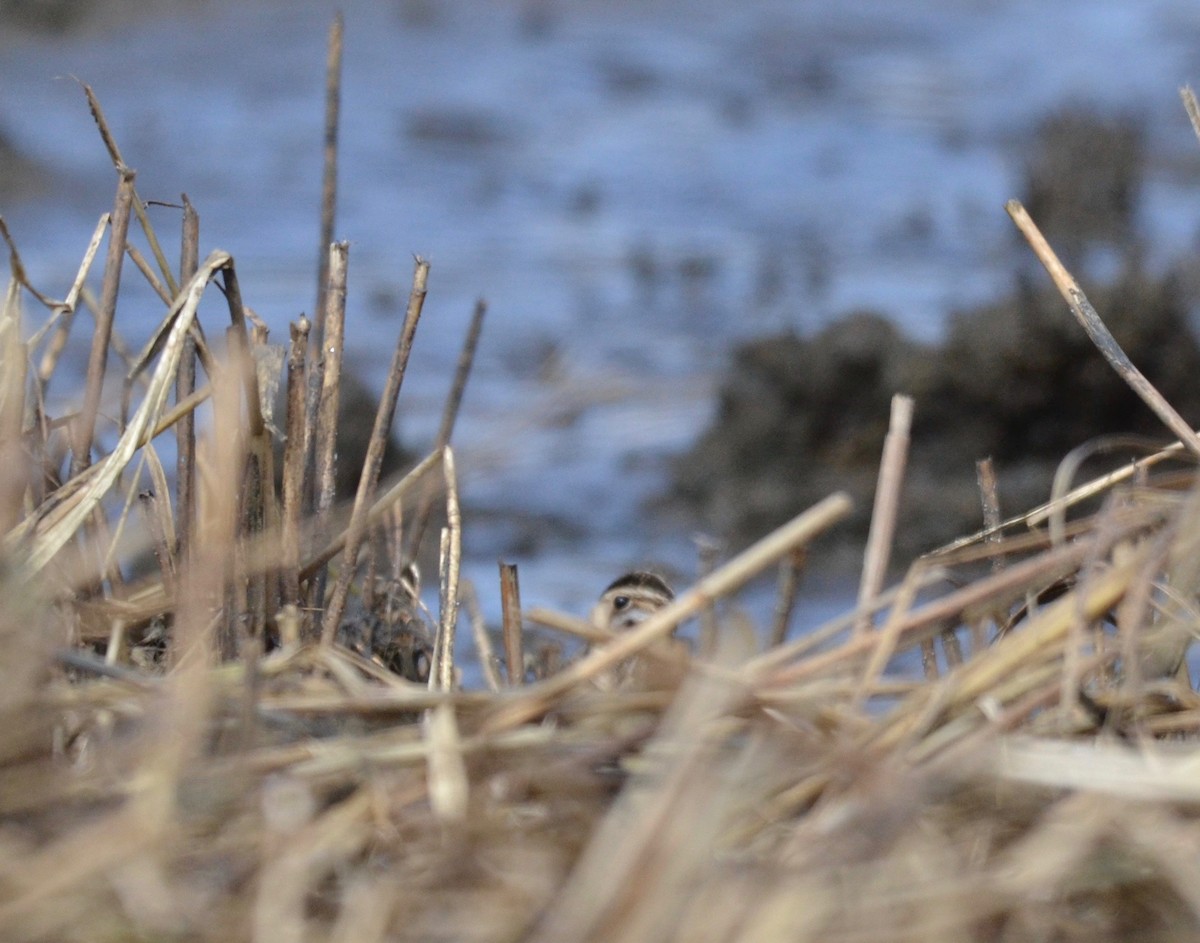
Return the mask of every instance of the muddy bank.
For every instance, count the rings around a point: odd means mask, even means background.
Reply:
[[[952,316],[943,343],[926,346],[905,337],[881,312],[853,312],[810,338],[787,334],[753,340],[733,352],[715,420],[699,442],[674,464],[675,499],[738,546],[836,489],[851,491],[859,509],[853,524],[823,558],[834,570],[855,566],[867,528],[892,394],[905,392],[917,400],[912,445],[897,539],[897,560],[902,561],[982,525],[975,463],[990,455],[998,472],[1002,511],[1015,514],[1047,498],[1056,465],[1070,450],[1099,436],[1121,433],[1146,436],[1160,443],[1169,438],[1160,423],[1103,361],[1041,271],[1031,263],[1005,299]],[[1048,115],[1028,132],[1022,200],[1089,292],[1091,300],[1129,356],[1185,417],[1200,422],[1200,391],[1193,381],[1200,367],[1200,349],[1188,323],[1200,295],[1184,264],[1163,276],[1143,270],[1138,216],[1146,159],[1142,128],[1136,119],[1071,108]],[[1116,259],[1121,275],[1098,277]]]
[[[1129,432],[1163,444],[1171,438],[1153,415],[1101,359],[1056,293],[1022,285],[1006,300],[955,316],[944,344],[926,347],[905,337],[879,313],[855,313],[809,338],[783,334],[746,343],[734,353],[713,426],[673,469],[678,496],[712,528],[739,546],[836,489],[847,489],[859,507],[852,525],[841,534],[846,546],[827,547],[827,561],[836,569],[851,565],[867,529],[891,395],[900,391],[916,397],[909,468],[898,527],[897,556],[900,562],[982,525],[974,463],[991,455],[997,468],[1002,512],[1016,513],[1046,499],[1057,463],[1074,447],[1100,436]],[[1189,298],[1177,277],[1154,278],[1132,270],[1111,285],[1091,291],[1091,300],[1130,357],[1178,410],[1193,423],[1200,421],[1200,348],[1188,325]]]

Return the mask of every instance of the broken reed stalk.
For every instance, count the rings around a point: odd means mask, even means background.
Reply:
[[[801,549],[786,556],[779,564],[772,624],[767,647],[768,651],[776,649],[785,643],[797,601],[802,574],[807,562],[807,550]],[[868,611],[861,618],[871,619]]]
[[[454,429],[467,383],[471,372],[487,308],[486,302],[480,298],[476,303],[468,330],[458,358],[455,375],[444,406],[434,448],[438,450],[451,443]],[[435,495],[431,490],[422,497],[409,544],[407,559],[416,560],[433,510]]]
[[[461,594],[463,604],[467,610],[481,670],[489,691],[496,693],[502,689],[503,685],[499,670],[499,660],[496,655],[478,599],[474,586],[470,581],[463,581]]]
[[[904,477],[914,406],[912,397],[898,394],[892,397],[889,429],[885,439],[872,516],[870,523],[858,598],[860,608],[881,591],[886,577],[895,530],[900,494]],[[871,628],[868,622],[864,621],[856,625],[854,634],[859,635]]]
[[[308,450],[308,425],[306,421],[306,392],[308,387],[306,365],[310,326],[307,318],[301,316],[298,321],[290,325],[290,349],[287,363],[286,410],[286,436],[282,464],[281,567],[283,601],[285,605],[298,606],[300,601],[300,584],[299,571],[302,549],[300,543],[300,523],[304,500],[304,474]]]
[[[181,560],[188,554],[195,523],[196,453],[195,419],[194,412],[188,411],[180,417],[176,429],[176,489],[177,545],[173,550]],[[187,285],[197,270],[199,263],[199,216],[185,192],[181,197],[183,206],[180,263],[180,284]],[[185,402],[196,391],[196,345],[193,333],[189,332],[184,341],[176,378],[176,404]]]
[[[976,466],[977,482],[980,492],[983,521],[986,535],[985,541],[994,544],[999,543],[1000,537],[1001,519],[997,480],[993,460],[988,457],[978,461]],[[1001,568],[1003,564],[1003,556],[995,556],[992,563],[993,570]]]
[[[154,230],[146,213],[145,205],[134,191],[133,211],[145,236],[172,297],[178,294],[179,289]],[[120,173],[128,169],[115,139],[111,132],[99,102],[90,86],[81,82],[91,113],[115,169]]]
[[[415,261],[412,287],[404,321],[388,372],[384,391],[381,396],[361,472],[348,527],[341,569],[323,619],[321,637],[323,646],[331,644],[341,621],[362,542],[367,533],[367,514],[375,493],[384,454],[393,424],[398,397],[404,380],[415,334],[422,313],[427,290],[429,263],[418,257]]]
[[[35,333],[28,344],[31,351],[37,346],[45,332],[53,325],[54,332],[46,346],[39,362],[37,374],[40,387],[39,396],[44,398],[59,360],[69,338],[81,292],[111,219],[111,214],[106,213],[101,216],[89,242],[76,277],[64,301],[60,304],[50,306],[55,314],[44,328]]]
[[[1017,200],[1010,200],[1006,205],[1006,210],[1049,274],[1074,315],[1096,347],[1117,373],[1194,455],[1200,457],[1200,437],[1135,366],[1104,324],[1078,284],[1058,258],[1023,206]]]
[[[334,242],[338,178],[338,139],[340,123],[340,109],[344,22],[341,11],[335,14],[329,30],[326,69],[326,92],[323,149],[323,169],[319,240],[317,258],[317,287],[315,311],[316,322],[312,334],[313,341],[318,345],[325,342],[325,323],[330,263],[329,246]],[[311,355],[317,356],[315,348]]]
[[[337,421],[343,356],[348,243],[342,242],[329,245],[329,273],[323,322],[317,329],[320,351],[316,366],[320,381],[312,439],[315,481],[315,516],[318,542],[327,539],[336,490],[337,438]],[[310,582],[307,603],[312,610],[324,609],[325,573],[321,572]]]
[[[73,454],[70,470],[71,476],[77,475],[91,464],[91,448],[103,393],[103,386],[115,312],[134,189],[135,172],[127,168],[121,170],[113,211],[100,306],[90,352],[81,411],[75,422],[72,446]]]
[[[1001,515],[997,480],[993,461],[990,456],[977,461],[977,482],[980,492],[984,529],[987,535],[984,539],[984,543],[995,546],[1000,544]],[[971,621],[969,628],[972,644],[972,654],[978,654],[987,646],[987,626],[981,617]],[[991,557],[991,571],[995,572],[1003,568],[1005,563],[1003,554],[998,553]]]
[[[1193,89],[1189,86],[1185,86],[1180,89],[1181,99],[1193,130],[1196,135],[1198,140],[1200,140],[1200,103],[1198,103]]]
[[[0,534],[7,534],[21,520],[23,496],[28,482],[22,441],[26,399],[28,355],[22,338],[18,280],[10,280],[3,307],[0,311],[0,422]]]
[[[499,561],[499,568],[502,622],[502,633],[505,655],[508,686],[518,686],[524,684],[524,663],[522,621],[522,612],[517,565]]]
[[[454,653],[459,604],[458,594],[461,562],[461,515],[458,497],[458,487],[452,447],[446,445],[442,451],[442,464],[446,487],[447,525],[443,533],[441,565],[439,625],[435,645],[433,664],[430,674],[430,687],[435,690],[450,691],[454,689]]]
[[[0,236],[9,248],[10,282],[26,288],[41,305],[52,310],[57,306],[53,300],[41,292],[30,282],[21,259],[20,254],[4,219],[0,215]]]
[[[133,243],[126,243],[126,254],[158,297],[169,307],[173,300],[166,287],[157,276],[149,263]]]

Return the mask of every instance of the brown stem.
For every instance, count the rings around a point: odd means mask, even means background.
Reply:
[[[317,291],[315,311],[316,324],[312,336],[314,343],[323,343],[325,330],[326,296],[330,265],[328,248],[332,242],[336,217],[338,147],[338,137],[340,118],[340,95],[344,25],[342,13],[338,12],[335,16],[329,31],[326,71],[326,92],[323,155],[324,159],[318,260]]]
[[[524,664],[520,592],[517,565],[501,562],[499,564],[501,598],[502,604],[502,630],[507,668],[508,685],[520,685],[524,683]]]
[[[83,405],[74,427],[73,454],[70,474],[74,476],[88,467],[100,403],[114,318],[134,190],[135,171],[125,168],[121,172],[115,201],[100,304],[88,365]]]
[[[405,319],[389,370],[384,392],[381,397],[363,465],[347,532],[346,546],[341,570],[326,611],[322,629],[322,642],[327,645],[331,643],[341,620],[362,541],[366,531],[367,512],[372,502],[393,420],[398,396],[403,383],[415,333],[421,314],[427,290],[429,263],[418,257],[415,265],[412,288]]]
[[[324,333],[320,340],[321,346],[320,366],[321,386],[317,405],[314,440],[314,461],[316,492],[315,511],[319,542],[323,542],[328,532],[331,511],[336,495],[336,453],[337,421],[343,353],[348,243],[342,242],[329,245],[329,275],[324,316]],[[315,610],[323,609],[326,574],[320,573],[310,585],[308,605]]]
[[[1102,355],[1117,373],[1193,454],[1200,456],[1200,437],[1136,367],[1104,324],[1078,284],[1058,258],[1049,244],[1020,202],[1011,199],[1006,205],[1006,210],[1049,274],[1079,323]]]
[[[487,307],[484,299],[479,299],[476,304],[470,325],[457,362],[455,377],[443,411],[434,450],[439,451],[450,443],[466,386],[472,367]],[[416,560],[433,510],[435,495],[431,488],[423,497],[417,516],[409,546],[408,559]]]
[[[177,454],[177,552],[181,559],[188,553],[195,522],[195,419],[193,411],[188,411],[180,419],[176,428]],[[181,243],[180,284],[187,285],[198,269],[199,217],[187,196],[183,193],[183,219]],[[176,382],[176,403],[184,403],[196,390],[196,342],[190,331],[184,342]]]
[[[287,368],[287,388],[286,439],[283,456],[282,483],[283,514],[281,531],[283,600],[285,605],[299,605],[300,522],[304,490],[304,477],[308,427],[305,421],[306,357],[310,325],[306,317],[301,316],[298,322],[291,325],[291,344]]]

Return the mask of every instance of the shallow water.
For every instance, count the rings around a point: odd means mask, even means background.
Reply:
[[[493,613],[496,556],[520,563],[526,602],[581,610],[613,574],[650,561],[691,572],[695,521],[659,521],[640,510],[644,498],[663,488],[665,458],[684,449],[709,419],[722,358],[738,338],[786,327],[809,331],[852,307],[879,307],[917,336],[936,337],[949,310],[995,295],[1026,262],[1001,207],[1017,191],[1023,133],[1048,109],[1071,100],[1129,109],[1145,120],[1153,157],[1142,225],[1155,260],[1194,247],[1200,213],[1197,148],[1175,92],[1200,72],[1200,8],[1181,0],[982,3],[974,0],[794,2],[433,2],[379,3],[349,0],[346,10],[346,60],[337,236],[350,239],[350,354],[376,376],[388,361],[416,252],[432,260],[430,294],[402,402],[402,434],[416,448],[432,438],[445,388],[475,297],[486,296],[491,310],[457,438],[467,520],[467,570]],[[144,198],[174,201],[186,190],[202,216],[202,253],[219,245],[235,254],[246,301],[285,338],[287,321],[313,306],[325,40],[332,6],[312,0],[236,4],[212,0],[186,12],[66,39],[0,37],[0,124],[21,148],[51,165],[55,185],[34,201],[1,207],[37,282],[51,294],[63,293],[96,219],[111,204],[112,174],[71,74],[95,86]],[[119,329],[138,340],[162,313],[130,272]],[[515,510],[553,523],[543,529],[492,515]],[[152,217],[165,235],[178,225],[174,210],[155,209]],[[813,614],[842,592],[812,586]]]

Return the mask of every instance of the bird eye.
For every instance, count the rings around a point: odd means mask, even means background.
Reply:
[[[613,602],[613,606],[616,611],[621,611],[625,609],[630,605],[631,601],[630,597],[622,595],[614,598]]]

